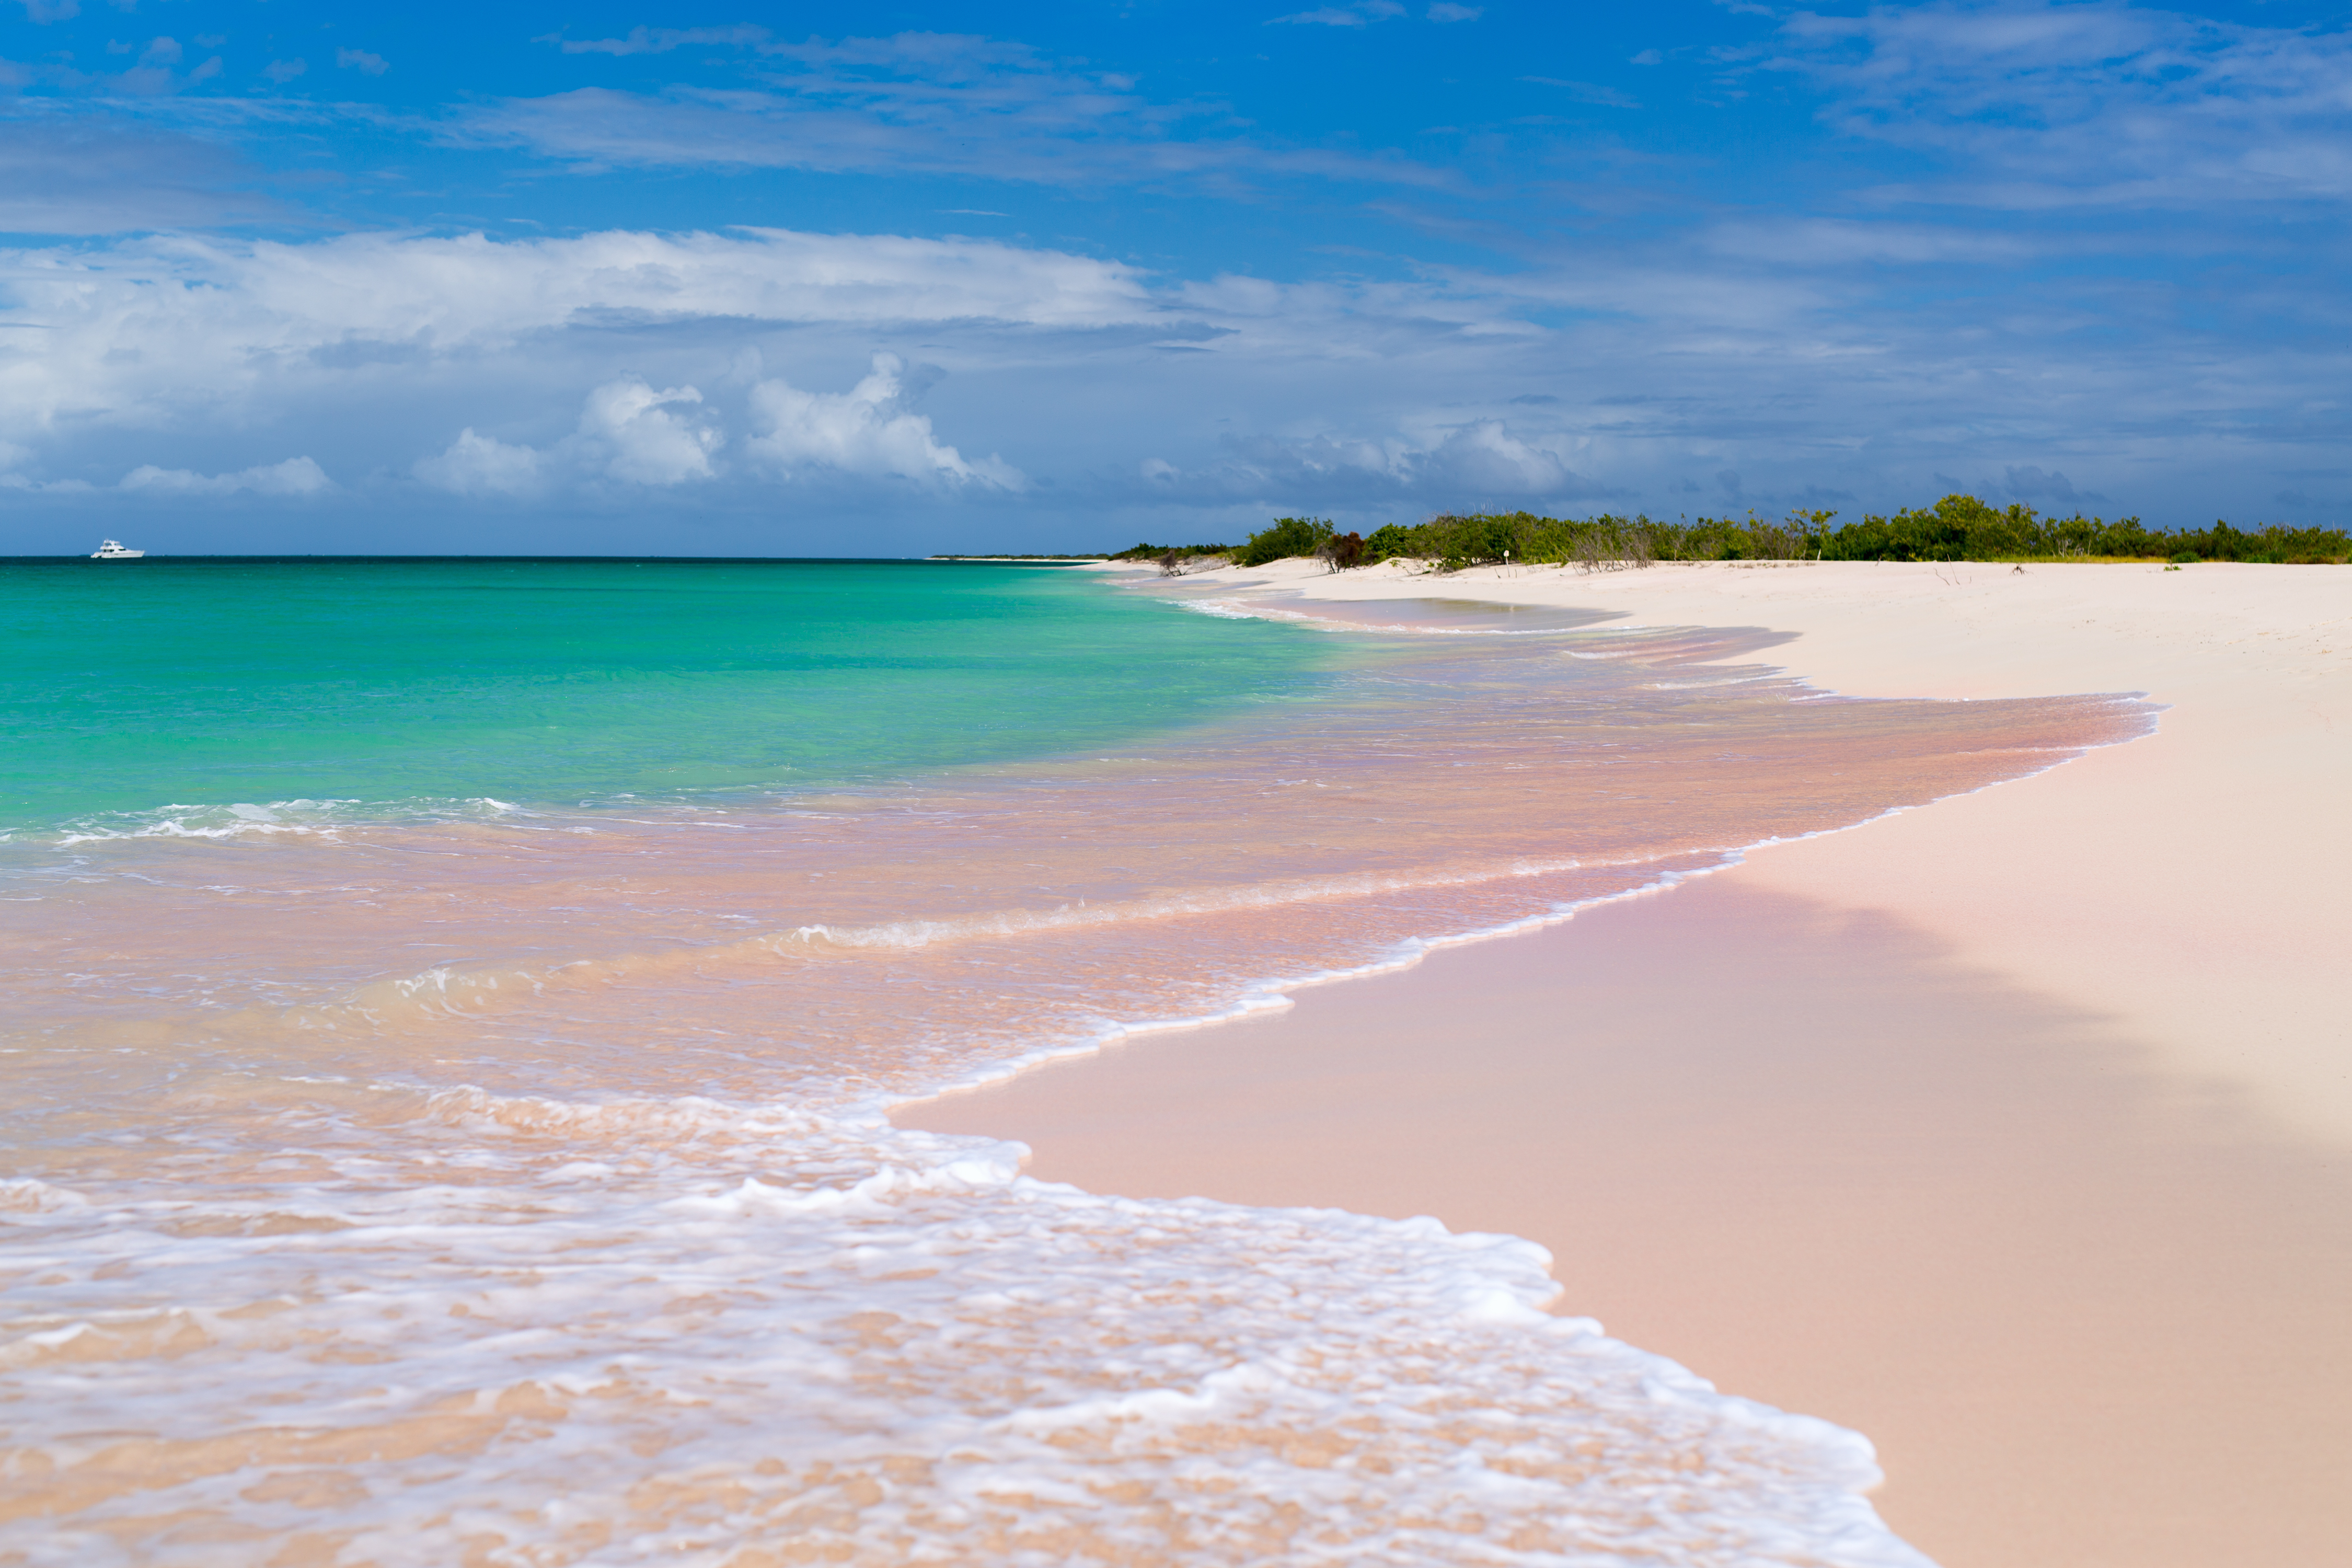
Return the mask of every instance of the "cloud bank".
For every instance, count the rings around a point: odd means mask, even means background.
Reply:
[[[1040,531],[1188,511],[1243,521],[1265,509],[1353,507],[1366,521],[1474,505],[1770,506],[1831,492],[1917,499],[1955,473],[1994,498],[2081,505],[2257,445],[2241,418],[2218,430],[2200,404],[2219,384],[2237,387],[2238,406],[2309,405],[2352,373],[2352,350],[2319,340],[2179,375],[2181,334],[2153,322],[2148,343],[2050,363],[2045,316],[1962,345],[1908,307],[1919,268],[2013,263],[2017,242],[1937,228],[1746,223],[1674,259],[1531,266],[1511,273],[1433,269],[1413,282],[1155,278],[1122,262],[992,242],[762,231],[676,236],[614,231],[555,241],[362,235],[303,244],[174,237],[0,255],[10,297],[0,315],[0,469],[19,497],[185,502],[247,496],[363,510],[422,493],[488,508],[662,506],[741,515],[791,498],[797,516],[887,515],[949,522],[955,508],[1018,506]],[[2283,489],[2325,496],[2316,448],[2292,431],[2268,438]],[[2089,448],[2071,435],[2093,412],[2130,433]]]
[[[1731,7],[1673,47],[1549,47],[1526,12],[1341,0],[1182,24],[1268,57],[1272,79],[1143,52],[1124,70],[1072,47],[945,34],[797,38],[731,23],[517,40],[530,69],[421,89],[401,41],[351,34],[303,58],[186,27],[0,67],[0,220],[57,237],[0,252],[0,462],[19,534],[109,508],[156,517],[329,514],[397,538],[397,519],[440,519],[469,542],[542,516],[624,549],[627,527],[687,527],[713,548],[776,548],[846,525],[930,542],[1100,543],[1102,531],[1229,532],[1274,510],[1346,511],[1360,522],[1482,505],[1636,510],[1905,505],[1961,484],[1996,500],[2141,510],[2158,521],[2339,519],[2351,496],[2345,191],[2352,177],[2352,43],[2340,26],[2273,26],[2114,4],[1930,5],[1841,15]],[[427,182],[383,173],[373,216],[271,147],[341,147],[359,191],[381,144],[442,182],[431,224],[383,217]],[[650,213],[854,212],[890,233],[660,229],[611,219]],[[478,234],[489,187],[541,215]],[[1345,58],[1344,89],[1316,97],[1299,63]],[[1737,120],[1778,128],[1749,148],[1698,133]],[[1380,62],[1426,93],[1382,92]]]

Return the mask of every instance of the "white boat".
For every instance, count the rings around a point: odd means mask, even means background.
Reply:
[[[101,542],[101,547],[91,554],[90,558],[106,560],[143,558],[144,551],[127,549],[118,541],[108,539]]]

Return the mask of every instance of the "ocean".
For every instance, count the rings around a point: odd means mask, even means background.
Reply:
[[[1860,1495],[1875,1473],[1863,1436],[1735,1398],[1572,1314],[1533,1243],[1339,1213],[1133,1200],[1024,1178],[1018,1146],[895,1129],[891,1107],[1121,1037],[1279,1006],[1286,990],[1407,963],[1431,944],[1522,930],[1726,865],[1756,843],[1847,826],[2146,732],[2146,705],[2103,696],[1972,703],[1843,700],[1778,673],[1762,631],[1616,631],[1593,617],[1424,600],[1338,607],[1046,567],[905,563],[159,559],[0,563],[0,936],[9,950],[0,1102],[0,1562],[86,1565],[1238,1562],[1918,1564]]]

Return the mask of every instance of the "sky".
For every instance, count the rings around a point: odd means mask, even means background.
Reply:
[[[1446,511],[1863,517],[1953,493],[2168,526],[2352,521],[2352,35],[2342,5],[1648,4],[1034,0],[1030,4],[342,5],[307,0],[8,0],[0,21],[0,554],[88,552],[104,533],[154,551],[872,555],[1234,541],[1286,513],[1365,529]]]

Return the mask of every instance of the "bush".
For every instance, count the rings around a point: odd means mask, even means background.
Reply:
[[[1276,560],[1314,555],[1337,531],[1329,520],[1286,517],[1276,519],[1271,527],[1254,535],[1233,553],[1236,564],[1248,568],[1262,565]]]
[[[2024,505],[1996,508],[1972,496],[1954,494],[1933,504],[1832,527],[1833,510],[1794,511],[1781,521],[1701,517],[1673,523],[1607,514],[1581,520],[1548,518],[1522,511],[1502,514],[1440,514],[1418,524],[1385,524],[1360,540],[1362,565],[1399,557],[1428,561],[1443,571],[1504,561],[1578,565],[1590,571],[1643,566],[1654,561],[1820,560],[1929,562],[2095,559],[2265,562],[2295,563],[2342,563],[2352,556],[2352,536],[2343,530],[2269,528],[2247,531],[2220,521],[2208,530],[2175,532],[2146,529],[2136,516],[2111,522],[2096,518],[2044,519]],[[1241,565],[1311,554],[1332,563],[1347,547],[1327,520],[1283,518],[1233,553]]]
[[[1135,546],[1108,557],[1114,561],[1160,561],[1171,553],[1182,557],[1227,554],[1233,547],[1223,544],[1202,544],[1181,546],[1139,543]]]
[[[1359,533],[1351,531],[1345,534],[1333,534],[1315,552],[1317,558],[1324,561],[1329,571],[1336,572],[1351,569],[1365,563],[1365,541]]]

